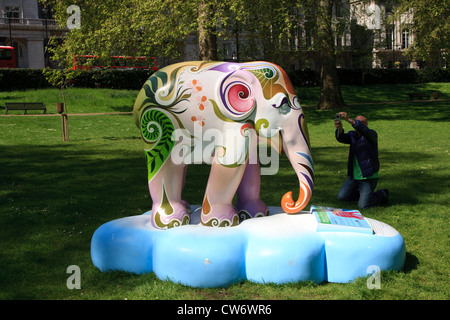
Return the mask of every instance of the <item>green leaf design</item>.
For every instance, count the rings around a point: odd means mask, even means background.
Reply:
[[[150,149],[145,150],[147,160],[148,174],[148,181],[150,181],[156,174],[168,158],[174,145],[174,141],[171,139],[173,131],[175,130],[172,122],[168,115],[161,110],[148,108],[150,109],[145,110],[141,118],[141,132],[144,142],[149,145]]]

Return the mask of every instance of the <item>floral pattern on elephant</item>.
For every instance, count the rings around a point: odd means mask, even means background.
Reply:
[[[308,203],[314,187],[314,173],[307,128],[303,112],[293,87],[285,71],[277,65],[266,62],[236,63],[220,62],[185,62],[168,66],[156,72],[146,81],[136,100],[133,111],[135,123],[140,129],[147,161],[149,190],[152,198],[152,225],[164,229],[190,223],[189,205],[182,197],[187,165],[198,163],[210,163],[211,167],[202,205],[201,224],[209,226],[234,226],[244,219],[268,215],[268,207],[260,198],[260,177],[261,171],[257,146],[260,141],[265,141],[279,152],[285,152],[299,179],[299,198],[295,200],[291,192],[287,192],[281,199],[282,208],[288,213],[300,212]],[[231,204],[237,194],[237,204]]]

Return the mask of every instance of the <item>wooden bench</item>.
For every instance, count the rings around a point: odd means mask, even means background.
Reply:
[[[15,103],[5,103],[6,114],[8,114],[9,109],[10,110],[25,110],[24,114],[26,114],[28,109],[29,110],[44,110],[44,113],[46,113],[46,107],[44,103],[27,102],[23,102],[19,103],[13,102]]]
[[[410,93],[408,94],[410,98],[410,100],[414,100],[414,98],[422,99],[423,98],[429,99],[430,97],[431,96],[427,93],[423,92],[417,92],[413,93]]]

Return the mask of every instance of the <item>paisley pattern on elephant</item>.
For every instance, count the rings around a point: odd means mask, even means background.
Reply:
[[[300,212],[309,202],[314,187],[314,172],[308,133],[303,112],[290,80],[282,68],[269,62],[232,63],[224,62],[185,62],[168,66],[154,73],[143,86],[136,99],[133,112],[134,120],[140,130],[147,160],[149,189],[152,200],[152,223],[155,228],[166,229],[190,223],[190,206],[182,197],[187,164],[210,163],[211,169],[202,203],[201,224],[208,226],[221,227],[234,226],[244,219],[268,215],[268,207],[260,198],[260,179],[261,171],[257,146],[259,141],[264,140],[279,152],[285,152],[299,179],[299,195],[296,201],[290,191],[282,197],[281,204],[286,213]],[[231,204],[237,194],[237,204]]]

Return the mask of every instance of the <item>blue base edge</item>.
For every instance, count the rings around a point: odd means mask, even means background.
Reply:
[[[247,220],[235,227],[223,228],[214,228],[198,225],[199,213],[198,207],[192,207],[191,225],[165,230],[159,230],[152,227],[150,222],[151,212],[110,221],[100,226],[95,232],[91,241],[91,257],[94,265],[102,272],[117,270],[140,274],[154,272],[159,279],[199,288],[224,287],[246,280],[258,283],[288,283],[305,281],[346,283],[371,274],[374,266],[380,270],[401,270],[404,264],[406,253],[404,240],[400,233],[388,225],[372,219],[367,219],[377,226],[379,233],[374,235],[351,232],[316,232],[316,222],[309,212],[290,216],[277,207],[270,207],[271,216]]]

